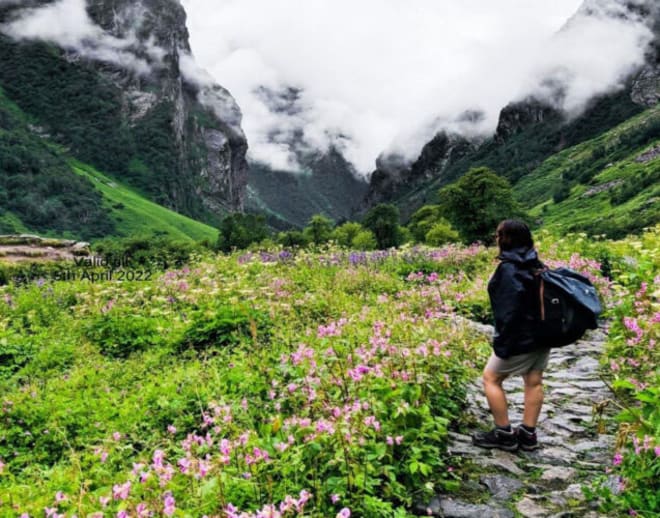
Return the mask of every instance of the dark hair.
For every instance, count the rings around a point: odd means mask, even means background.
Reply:
[[[499,237],[498,245],[501,251],[509,250],[520,247],[533,248],[534,244],[530,229],[523,221],[510,219],[512,220],[503,220],[497,227],[497,237]]]

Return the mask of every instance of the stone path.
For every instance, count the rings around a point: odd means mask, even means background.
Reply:
[[[470,434],[479,429],[492,426],[492,420],[479,379],[469,386],[467,415],[462,418],[461,433],[450,432],[449,452],[465,474],[458,493],[438,495],[427,505],[418,507],[419,514],[447,517],[509,518],[514,516],[563,518],[578,517],[596,518],[604,515],[597,512],[595,503],[586,501],[580,486],[596,475],[602,475],[606,466],[611,463],[615,437],[598,429],[600,419],[594,416],[594,406],[610,398],[608,387],[598,378],[598,360],[606,337],[600,330],[596,330],[577,343],[551,352],[550,364],[545,374],[545,400],[538,427],[538,438],[543,447],[535,452],[510,452],[482,449],[472,445]],[[506,380],[504,384],[509,402],[509,416],[514,426],[521,422],[523,404],[522,379],[518,377]]]

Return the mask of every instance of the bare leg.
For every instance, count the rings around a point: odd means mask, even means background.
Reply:
[[[505,427],[509,425],[508,410],[506,397],[501,383],[508,377],[489,370],[484,370],[483,375],[483,381],[485,394],[492,414],[496,425]]]
[[[524,404],[523,425],[530,427],[535,427],[538,421],[542,406],[544,397],[542,381],[543,371],[532,371],[522,376],[525,384],[524,393]]]

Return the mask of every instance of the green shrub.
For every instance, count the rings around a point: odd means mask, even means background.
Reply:
[[[214,346],[233,346],[244,340],[256,340],[258,333],[268,333],[269,321],[265,315],[252,309],[222,305],[209,311],[201,311],[195,315],[191,323],[185,331],[177,347],[179,351],[191,348],[198,351],[204,350]]]
[[[110,310],[92,320],[85,330],[86,337],[97,346],[103,355],[114,358],[126,358],[132,353],[141,351],[160,344],[163,342],[162,336],[157,323],[154,319],[133,312],[127,307],[125,310]]]

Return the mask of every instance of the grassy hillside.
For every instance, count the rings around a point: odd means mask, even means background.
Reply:
[[[172,211],[146,199],[116,180],[98,171],[92,167],[72,159],[70,163],[73,171],[90,181],[103,196],[104,204],[116,226],[116,235],[124,236],[143,233],[165,234],[178,239],[192,238],[194,240],[205,240],[216,241],[218,233],[217,229]]]
[[[585,231],[591,234],[603,234],[615,238],[652,226],[660,221],[660,105],[634,117],[601,135],[554,155],[515,185],[516,195],[521,202],[531,209],[531,214],[546,226],[568,231]]]
[[[0,87],[0,233],[35,232],[43,235],[91,240],[111,235],[124,236],[135,234],[166,234],[177,239],[216,240],[217,230],[151,202],[136,192],[90,166],[71,158],[71,150],[53,143],[50,135],[8,98]]]

